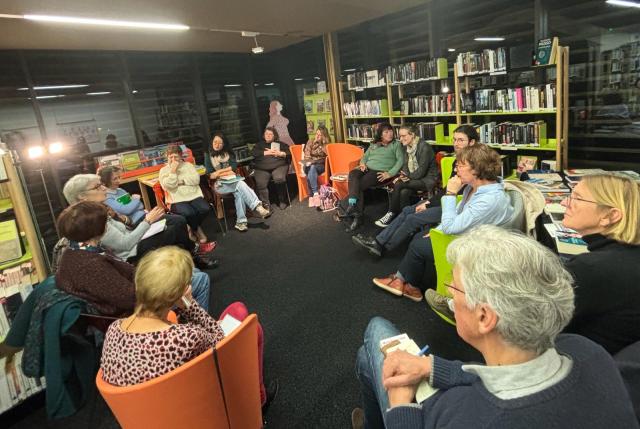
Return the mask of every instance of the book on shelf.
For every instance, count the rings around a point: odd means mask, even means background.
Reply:
[[[402,115],[437,114],[442,113],[449,114],[453,114],[456,112],[455,101],[455,94],[444,94],[440,95],[421,95],[409,98],[404,98],[400,100],[400,111]]]
[[[327,126],[326,121],[326,119],[318,119],[317,122],[317,126],[319,127],[323,126],[321,127],[325,127]]]
[[[531,171],[536,169],[538,158],[537,156],[523,155],[519,155],[517,158],[517,164],[518,168],[522,170],[521,172]]]
[[[564,170],[565,178],[570,185],[574,185],[578,183],[585,175],[599,174],[606,173],[606,171],[602,169],[596,168],[591,169],[568,169]]]
[[[304,109],[305,113],[313,113],[313,101],[311,100],[304,100]]]
[[[557,36],[552,38],[548,38],[540,39],[537,46],[535,60],[535,65],[548,65],[555,64],[557,55],[558,44],[558,40]]]
[[[324,102],[324,111],[328,113],[330,113],[332,112],[332,108],[331,101],[330,99],[325,99]]]
[[[381,123],[369,124],[362,124],[355,123],[347,125],[347,134],[349,138],[354,139],[359,139],[372,140],[378,127]]]
[[[320,99],[318,100],[316,100],[316,113],[324,113],[324,100]]]
[[[327,88],[326,81],[321,80],[316,83],[317,93],[322,94],[320,93],[325,93],[327,92]]]
[[[307,127],[307,132],[308,134],[312,134],[315,133],[315,124],[313,120],[308,120],[306,121]]]
[[[460,53],[457,55],[456,66],[459,77],[464,76],[481,74],[486,73],[501,73],[506,72],[507,57],[505,48],[501,48],[494,49],[484,49],[481,53],[471,52]]]
[[[563,254],[576,255],[589,252],[586,244],[578,233],[570,229],[563,227],[560,222],[555,221],[553,222],[544,224],[545,229],[547,230],[551,237],[553,237],[557,248],[558,253]]]
[[[464,113],[499,113],[522,112],[535,112],[547,110],[552,110],[556,108],[556,86],[554,82],[541,85],[533,85],[515,88],[499,89],[490,88],[482,89],[477,89],[473,91],[473,100],[469,99],[470,95],[465,93],[461,94],[461,101]]]
[[[388,79],[391,84],[399,84],[423,81],[427,80],[446,79],[448,74],[447,58],[431,58],[395,65],[391,65],[387,67],[387,73]]]
[[[480,142],[484,144],[496,144],[508,146],[544,146],[547,144],[546,129],[546,123],[543,121],[536,121],[527,123],[521,122],[517,123],[508,121],[499,123],[493,122],[489,122],[476,127],[480,137]]]
[[[358,90],[366,88],[372,88],[386,86],[386,72],[383,70],[371,70],[369,71],[361,71],[352,73],[347,75],[347,88],[350,90]]]
[[[389,114],[388,104],[388,100],[384,99],[379,99],[377,100],[360,100],[352,102],[347,102],[343,103],[343,110],[346,117],[363,116],[385,116]]]
[[[23,249],[16,221],[15,219],[10,219],[5,221],[0,222],[0,263],[2,263],[21,258],[23,255]]]

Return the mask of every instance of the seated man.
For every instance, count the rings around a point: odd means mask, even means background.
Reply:
[[[552,251],[521,234],[509,232],[494,226],[483,225],[450,243],[446,256],[453,267],[453,280],[450,286],[454,300],[457,331],[461,338],[483,354],[486,365],[467,365],[433,356],[416,356],[403,351],[390,352],[385,359],[379,348],[380,340],[399,334],[394,325],[382,318],[373,318],[365,334],[365,342],[358,352],[356,371],[361,384],[365,411],[356,409],[352,415],[355,427],[381,428],[493,427],[508,428],[570,427],[589,428],[615,427],[639,428],[628,394],[613,360],[603,348],[583,337],[559,333],[570,320],[574,309],[572,278]],[[424,380],[439,390],[419,404],[414,402],[417,386]]]

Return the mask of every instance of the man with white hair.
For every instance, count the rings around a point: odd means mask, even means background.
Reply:
[[[380,340],[400,334],[393,324],[382,318],[372,318],[366,331],[364,344],[358,352],[356,370],[362,389],[364,410],[355,409],[352,415],[353,427],[379,428],[494,427],[514,428],[565,427],[594,428],[610,427],[639,428],[627,391],[611,357],[604,349],[587,339],[576,335],[558,335],[570,320],[575,309],[571,275],[564,269],[557,256],[540,244],[522,235],[484,224],[453,241],[447,251],[447,258],[453,266],[453,280],[449,287],[453,295],[457,333],[461,338],[482,353],[486,365],[467,365],[433,356],[416,356],[403,351],[390,352],[385,359],[379,348]],[[419,404],[414,401],[417,386],[424,380],[439,391]]]

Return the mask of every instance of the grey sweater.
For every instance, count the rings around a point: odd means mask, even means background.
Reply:
[[[573,363],[571,371],[564,379],[543,391],[516,399],[502,400],[488,392],[478,377],[462,371],[462,363],[434,358],[433,386],[442,389],[420,405],[394,407],[386,413],[386,429],[425,428],[507,428],[511,429],[556,428],[623,428],[630,429],[639,428],[629,397],[619,373],[611,357],[604,349],[587,339],[576,335],[565,334],[558,337],[556,347],[559,353],[569,356]]]
[[[101,240],[101,245],[112,251],[115,256],[125,261],[129,258],[137,255],[137,244],[145,233],[149,228],[150,224],[144,221],[140,222],[133,231],[129,231],[124,224],[109,218],[107,221],[106,231]]]

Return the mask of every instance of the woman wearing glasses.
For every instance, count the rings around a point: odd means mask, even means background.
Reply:
[[[572,273],[575,279],[576,308],[574,316],[565,331],[583,335],[602,345],[611,355],[640,339],[640,195],[639,184],[629,179],[611,174],[585,176],[576,186],[571,195],[562,203],[566,208],[563,224],[581,234],[589,249],[589,253],[578,255],[566,264],[567,269]]]

